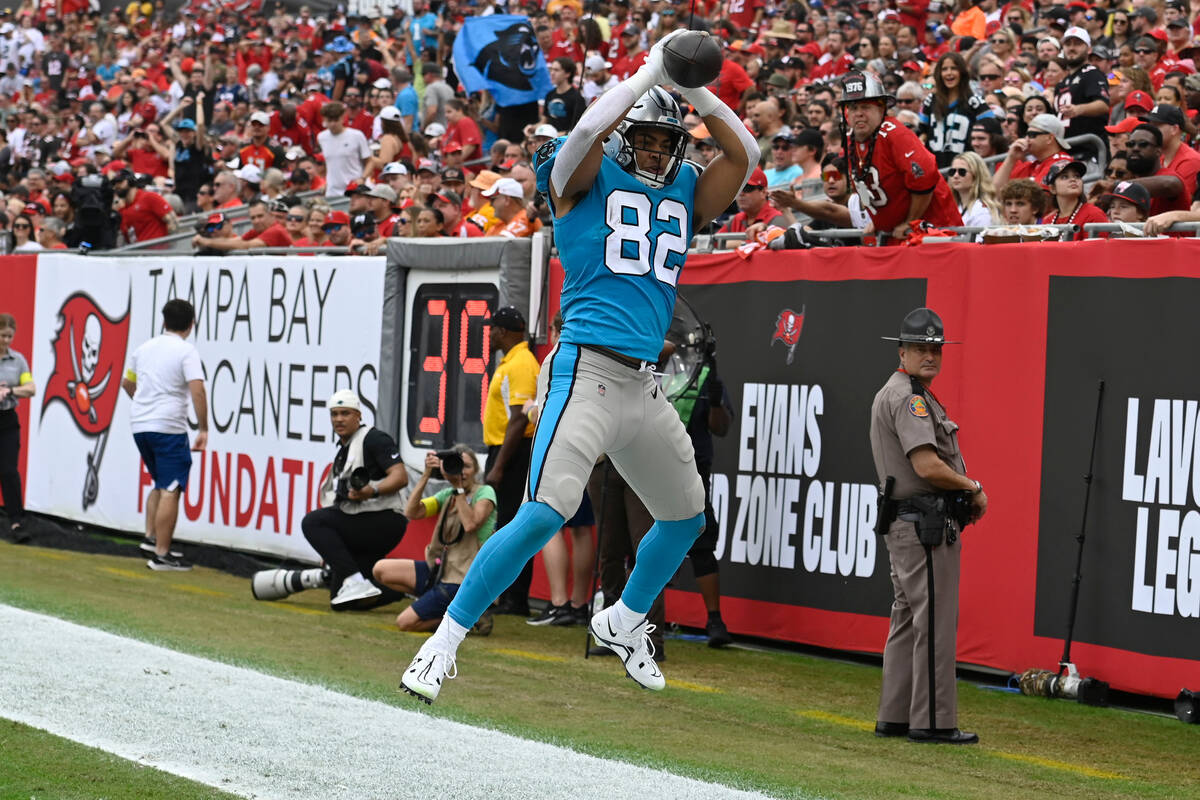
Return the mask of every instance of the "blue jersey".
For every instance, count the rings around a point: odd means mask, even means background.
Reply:
[[[656,362],[674,311],[678,276],[683,267],[694,224],[694,195],[700,169],[690,162],[682,162],[672,183],[661,189],[648,188],[606,155],[590,190],[565,216],[553,218],[555,240],[565,272],[561,303],[564,325],[560,340],[575,345],[601,345],[631,357]],[[553,156],[537,163],[538,189],[548,196],[548,182]]]

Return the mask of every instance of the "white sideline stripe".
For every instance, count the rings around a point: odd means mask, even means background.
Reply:
[[[458,723],[196,657],[0,604],[0,716],[238,795],[286,800],[401,797],[576,799],[592,797],[717,798],[762,798],[766,796],[568,750]]]

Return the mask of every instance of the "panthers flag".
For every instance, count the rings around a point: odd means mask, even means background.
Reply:
[[[499,106],[513,106],[539,101],[553,88],[544,57],[537,43],[535,33],[527,17],[514,15],[491,15],[479,17],[467,17],[453,45],[454,69],[467,92],[490,91]]]

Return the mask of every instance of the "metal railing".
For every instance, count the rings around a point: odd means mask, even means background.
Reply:
[[[1139,222],[1135,223],[1088,223],[1084,225],[1085,236],[1092,238],[1098,234],[1109,233],[1119,233],[1124,234],[1132,230],[1140,234],[1143,230],[1144,223]],[[1169,233],[1190,233],[1194,237],[1200,238],[1200,222],[1177,222],[1165,229]],[[1140,238],[1136,236],[1127,238]],[[1151,236],[1145,238],[1156,238]]]
[[[190,242],[197,233],[196,225],[204,221],[211,212],[197,213],[180,219],[177,231],[164,237],[130,244],[103,252],[108,255],[138,255],[146,251],[158,255],[168,254],[175,255],[194,252]],[[233,225],[236,233],[241,234],[250,228],[248,216],[248,206],[240,206],[223,212]],[[335,210],[343,210],[349,207],[349,198],[341,196],[326,198],[330,207]],[[318,191],[295,195],[303,200],[322,195]],[[309,252],[314,248],[304,248],[304,252]],[[261,248],[252,252],[261,253]],[[93,250],[94,255],[101,254]]]

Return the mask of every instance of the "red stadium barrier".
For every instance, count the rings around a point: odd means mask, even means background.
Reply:
[[[984,483],[992,502],[987,518],[964,533],[959,660],[1013,671],[1056,665],[1065,631],[1098,379],[1107,381],[1089,516],[1074,658],[1083,671],[1127,690],[1169,697],[1194,680],[1200,651],[1194,623],[1200,614],[1200,437],[1196,429],[1200,381],[1183,356],[1199,336],[1199,243],[1189,239],[992,246],[944,245],[882,250],[859,248],[691,257],[680,290],[717,331],[719,367],[735,403],[735,429],[718,443],[714,478],[722,535],[719,550],[726,621],[737,632],[855,651],[882,651],[891,594],[886,548],[865,538],[863,527],[874,520],[875,477],[867,434],[871,399],[896,364],[896,350],[878,337],[895,335],[904,313],[924,303],[939,311],[953,340],[934,389],[959,424],[968,471]],[[685,578],[668,594],[669,619],[702,627],[704,609]],[[791,347],[780,331],[787,310],[804,314]],[[808,408],[804,435],[795,411]],[[789,461],[788,446],[808,450]]]
[[[3,299],[0,303],[0,312],[13,314],[16,319],[17,329],[11,348],[26,357],[32,366],[34,334],[34,317],[37,255],[14,255],[0,257],[0,271],[3,275]],[[21,448],[20,465],[23,487],[27,484],[25,473],[25,465],[28,452],[29,418],[30,402],[20,402],[17,410],[21,425]]]

